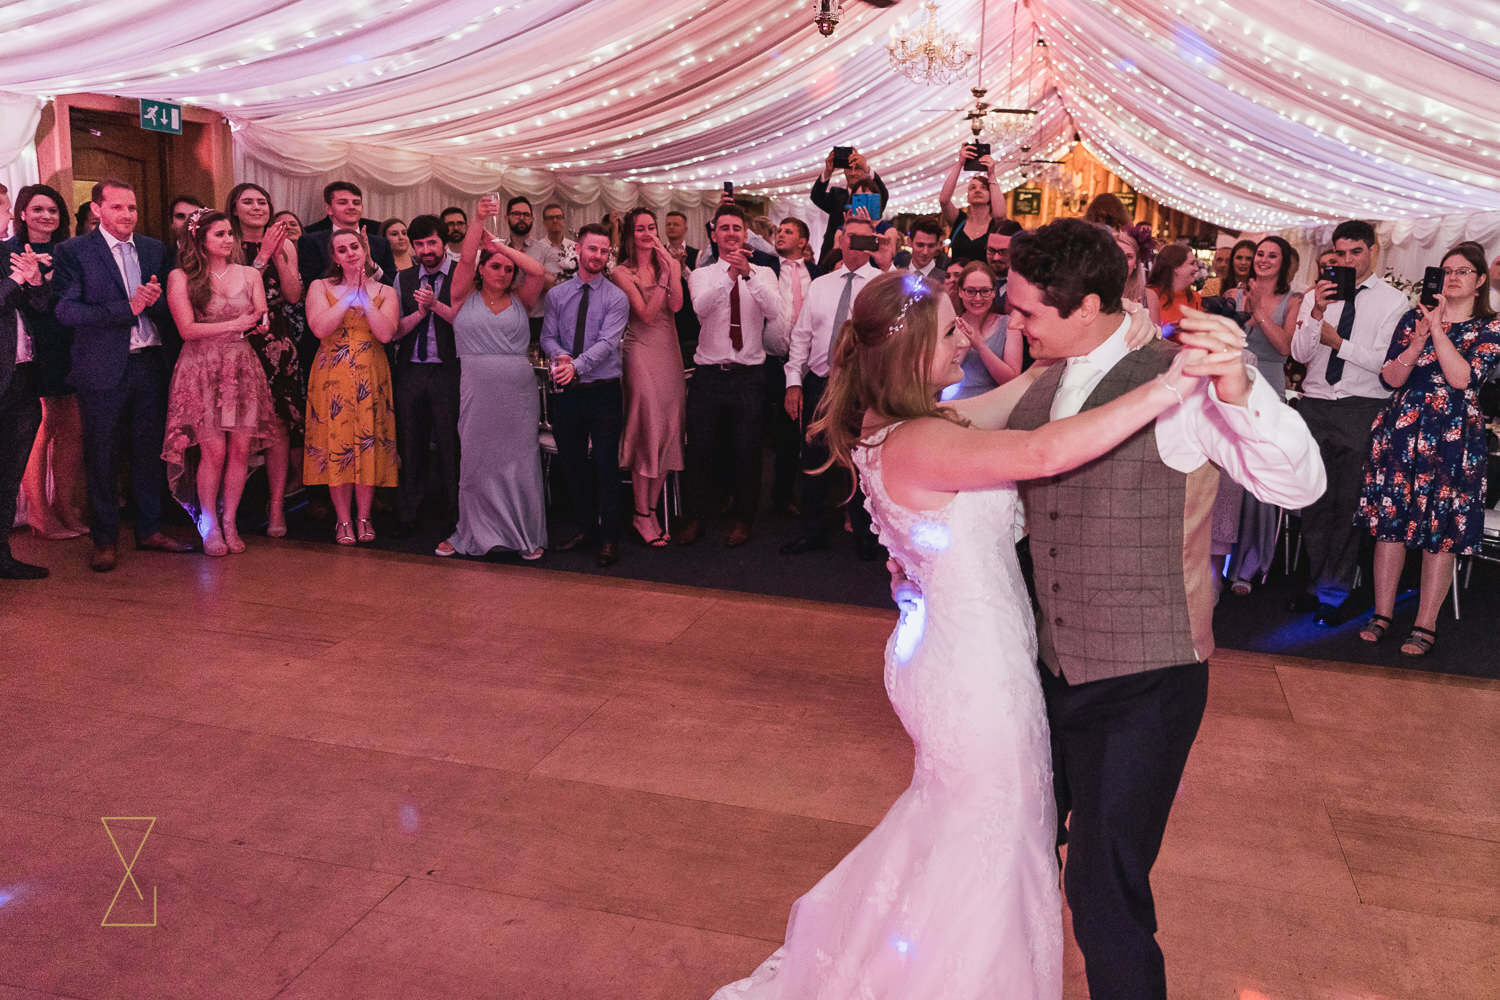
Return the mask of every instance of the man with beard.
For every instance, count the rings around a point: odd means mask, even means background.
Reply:
[[[534,213],[530,200],[523,196],[516,196],[508,200],[506,210],[507,224],[511,235],[509,246],[525,253],[542,264],[546,275],[545,286],[535,305],[528,313],[534,338],[540,336],[546,308],[546,294],[558,281],[562,266],[560,256],[546,238],[532,236]]]
[[[564,211],[561,205],[554,202],[544,206],[542,217],[547,240],[557,254],[560,262],[559,281],[567,280],[576,274],[578,267],[577,246],[576,241],[567,238]]]
[[[449,305],[454,263],[445,251],[444,228],[438,217],[423,215],[413,219],[407,228],[416,264],[397,275],[395,285],[400,301],[401,315],[393,376],[401,468],[398,495],[398,536],[409,536],[416,531],[427,484],[427,457],[435,446],[439,487],[443,504],[444,532],[451,532],[458,518],[460,364],[456,352],[452,325],[434,311],[434,303]]]
[[[446,252],[449,258],[455,262],[459,260],[464,239],[468,229],[468,221],[466,212],[461,207],[451,206],[442,210],[439,217],[442,225],[442,235],[446,244]]]

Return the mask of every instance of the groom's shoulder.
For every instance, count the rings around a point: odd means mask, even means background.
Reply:
[[[1140,367],[1151,370],[1153,374],[1160,371],[1166,371],[1170,366],[1177,352],[1181,350],[1181,345],[1175,341],[1160,337],[1149,342],[1127,356],[1127,358],[1134,358]]]

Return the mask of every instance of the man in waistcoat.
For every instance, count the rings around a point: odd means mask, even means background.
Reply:
[[[1061,476],[1021,483],[1039,608],[1039,657],[1052,737],[1055,787],[1068,850],[1064,885],[1093,1000],[1159,1000],[1166,996],[1164,961],[1159,945],[1149,876],[1206,702],[1213,604],[1210,570],[1210,517],[1221,469],[1267,504],[1301,508],[1322,494],[1326,478],[1317,445],[1302,420],[1242,359],[1223,357],[1214,377],[1109,454]],[[1025,336],[1034,357],[1055,362],[1027,390],[1010,414],[1009,427],[1026,430],[1102,404],[1166,371],[1177,346],[1159,339],[1132,353],[1124,341],[1129,322],[1120,302],[1126,276],[1125,258],[1108,231],[1073,218],[1015,235],[1010,245],[1010,331]],[[1232,322],[1218,317],[1202,317],[1207,327]]]

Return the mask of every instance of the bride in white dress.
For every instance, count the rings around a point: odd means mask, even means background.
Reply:
[[[885,652],[884,681],[893,706],[916,747],[913,781],[874,830],[792,908],[784,945],[750,976],[715,993],[715,1000],[1050,1000],[1061,997],[1063,939],[1048,728],[1037,670],[1033,616],[1012,545],[1017,501],[1013,480],[1055,475],[1105,453],[1186,395],[1197,381],[1182,370],[1206,351],[1183,350],[1169,372],[1113,402],[1029,432],[976,430],[956,411],[934,405],[938,390],[961,379],[967,340],[949,324],[939,330],[938,289],[913,276],[885,275],[870,282],[857,298],[837,348],[836,367],[816,429],[826,434],[834,460],[857,468],[881,539],[924,596],[906,604]],[[1041,366],[1002,388],[963,403],[968,412],[1008,412]]]

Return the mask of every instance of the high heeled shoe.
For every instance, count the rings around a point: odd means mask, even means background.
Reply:
[[[362,543],[374,542],[376,536],[371,519],[367,518],[358,518],[358,541]]]
[[[204,554],[213,557],[222,557],[228,555],[229,549],[223,536],[217,528],[202,536]]]
[[[656,530],[656,526],[652,520],[652,513],[635,511],[632,527],[642,544],[651,547],[659,548],[667,546],[670,541],[670,535],[663,531],[659,531],[654,536],[648,537],[646,532],[642,531],[638,521],[644,520],[651,524],[652,529]]]
[[[236,529],[231,527],[225,527],[223,530],[223,535],[226,547],[229,553],[236,554],[243,554],[246,550],[246,544],[238,534]]]
[[[355,544],[356,540],[352,522],[346,521],[344,522],[336,522],[335,527],[335,541],[340,545],[351,546]]]

